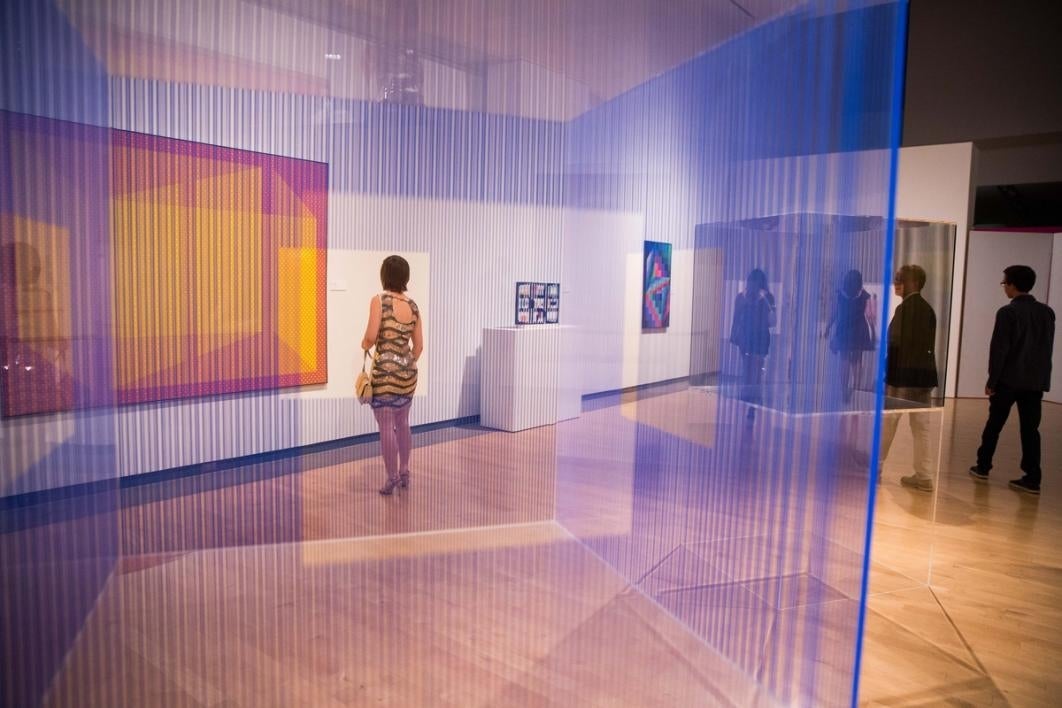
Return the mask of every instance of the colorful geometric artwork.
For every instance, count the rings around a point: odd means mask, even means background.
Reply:
[[[70,316],[86,298],[107,301],[105,348],[113,360],[113,402],[127,404],[323,383],[327,380],[325,316],[326,284],[327,164],[128,132],[104,129],[15,114],[4,115],[5,142],[20,149],[0,166],[6,183],[17,173],[21,182],[42,185],[38,195],[19,194],[0,203],[5,258],[4,287],[16,293],[3,314],[11,316],[0,354],[7,365],[28,350],[45,352],[47,361],[61,361],[66,351],[91,345]],[[42,221],[35,200],[79,200],[77,142],[87,136],[98,142],[106,142],[110,185],[106,196],[107,230],[95,238],[105,241],[96,279],[69,256],[78,215],[52,209]],[[75,366],[61,364],[47,386],[4,386],[4,416],[57,411],[91,404],[79,395]],[[40,165],[36,183],[22,173],[31,164]],[[65,142],[75,149],[56,149]]]
[[[642,313],[642,329],[663,329],[669,327],[670,308],[671,244],[659,242],[645,241],[644,246],[644,267]]]

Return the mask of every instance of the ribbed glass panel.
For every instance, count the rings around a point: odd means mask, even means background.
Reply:
[[[620,221],[576,219],[565,233],[565,278],[585,291],[579,324],[590,377],[618,393],[578,420],[558,426],[558,520],[639,591],[735,666],[744,679],[783,704],[836,705],[855,700],[881,392],[883,308],[891,287],[892,182],[895,172],[905,12],[903,3],[810,2],[582,114],[571,123],[567,198],[574,209],[627,215]],[[645,286],[643,307],[662,308],[655,294],[663,277],[670,276],[670,323],[645,329],[636,294]],[[670,269],[658,270],[658,250],[643,249],[643,242],[671,243]],[[608,292],[625,281],[629,307],[610,307]]]
[[[887,302],[905,2],[752,0],[458,0],[8,0],[0,11],[0,197],[3,379],[0,383],[0,698],[3,705],[564,705],[845,704],[855,696],[879,412],[881,334]],[[371,297],[381,292],[380,263],[393,253],[406,259],[425,339],[412,406],[411,485],[381,497],[389,419],[354,397]],[[732,341],[736,296],[755,269],[763,270],[773,315],[755,359]],[[857,346],[823,334],[850,270],[860,271],[870,304],[856,312],[869,333]],[[529,311],[560,311],[559,324],[518,324],[519,283],[530,283]]]

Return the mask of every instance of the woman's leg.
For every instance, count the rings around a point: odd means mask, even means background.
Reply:
[[[412,438],[409,420],[411,402],[394,410],[394,421],[395,427],[399,470],[401,474],[408,478],[409,467],[412,445]]]
[[[752,400],[755,402],[761,402],[762,398],[762,380],[765,361],[765,357],[761,355],[749,355],[751,369],[749,373],[749,381],[752,391]]]
[[[853,379],[852,386],[853,390],[857,388],[863,384],[864,352],[860,350],[853,352],[854,361],[853,368]]]
[[[859,352],[855,351],[847,351],[842,354],[845,363],[844,368],[844,401],[846,404],[851,402],[857,382],[858,373],[857,368],[859,360]]]
[[[749,353],[742,352],[742,376],[740,392],[740,399],[748,402],[750,393],[750,381],[752,374],[751,369],[752,363],[751,361],[752,357]]]
[[[399,447],[395,427],[395,415],[396,409],[386,406],[374,408],[373,412],[380,429],[381,452],[389,480],[396,480],[398,476],[398,469]]]

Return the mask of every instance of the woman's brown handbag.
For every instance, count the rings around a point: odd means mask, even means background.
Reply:
[[[360,403],[364,405],[370,403],[373,397],[373,392],[371,368],[367,371],[366,368],[367,363],[371,367],[372,360],[368,349],[364,353],[363,365],[356,379],[355,386],[355,393]]]

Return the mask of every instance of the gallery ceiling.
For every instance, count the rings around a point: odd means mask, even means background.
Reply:
[[[77,0],[56,0],[112,76],[379,100],[383,84],[405,70],[394,65],[415,56],[418,99],[430,105],[477,110],[505,110],[517,114],[564,119],[611,98],[779,14],[803,4],[800,0],[209,0],[110,0],[88,3]]]
[[[257,4],[326,25],[374,43],[393,41],[399,37],[423,55],[463,69],[520,60],[544,68],[587,86],[595,97],[604,101],[764,21],[802,3],[798,0],[445,0],[318,0],[254,0]]]

